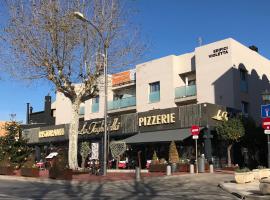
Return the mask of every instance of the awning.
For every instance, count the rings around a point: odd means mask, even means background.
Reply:
[[[139,133],[135,135],[125,139],[123,141],[127,143],[145,143],[156,142],[175,141],[181,141],[185,139],[190,136],[191,136],[190,129],[177,129],[175,130],[169,130],[161,131],[149,132]]]

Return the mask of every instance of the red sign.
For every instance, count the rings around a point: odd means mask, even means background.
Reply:
[[[270,118],[263,118],[262,127],[266,130],[270,130]]]
[[[200,131],[200,127],[196,125],[192,125],[190,130],[192,135],[199,135]]]

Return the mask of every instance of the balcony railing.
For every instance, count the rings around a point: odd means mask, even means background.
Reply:
[[[192,96],[196,96],[196,85],[192,85],[188,86],[184,86],[175,88],[175,98],[182,98]]]
[[[160,91],[154,91],[156,92],[151,92],[149,95],[149,101],[150,103],[159,102],[160,100]]]
[[[99,112],[99,103],[92,103],[92,113],[95,113]]]
[[[136,97],[134,96],[130,97],[129,97],[117,100],[111,101],[108,102],[108,110],[112,110],[124,108],[134,106],[136,105]]]

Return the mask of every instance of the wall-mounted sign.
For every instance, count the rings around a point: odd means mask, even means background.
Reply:
[[[103,133],[104,131],[104,120],[99,120],[101,121],[85,121],[82,127],[79,132],[81,134],[94,134],[98,135],[99,133]],[[112,123],[108,125],[108,130],[111,132],[116,131],[120,129],[120,123],[121,125],[119,118],[113,118],[111,122]]]
[[[228,46],[220,48],[217,49],[214,49],[212,54],[209,55],[209,58],[211,58],[219,56],[226,54],[228,54]]]
[[[219,121],[228,121],[228,112],[226,111],[218,110],[217,114],[211,118]]]
[[[122,72],[116,74],[112,74],[112,85],[115,86],[119,85],[126,84],[135,80],[135,70],[130,70]]]
[[[55,129],[49,130],[39,131],[39,135],[38,133],[39,138],[45,138],[50,137],[63,136],[65,131],[64,132],[64,128],[58,128],[60,129]]]
[[[139,117],[139,126],[150,126],[164,124],[168,124],[175,123],[175,113],[171,113],[169,114],[163,114],[148,116],[143,117]]]
[[[158,109],[145,112],[138,113],[137,124],[139,133],[140,132],[145,132],[154,131],[167,130],[180,128],[181,124],[179,120],[179,110],[176,106],[175,108],[162,109]]]
[[[270,104],[266,105],[261,105],[261,118],[269,118],[270,116]]]

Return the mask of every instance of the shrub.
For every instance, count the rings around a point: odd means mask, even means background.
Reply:
[[[180,159],[179,161],[179,155],[174,141],[172,141],[170,145],[169,152],[169,162],[172,163],[179,163]]]
[[[37,168],[35,162],[35,155],[34,154],[30,154],[27,159],[27,160],[23,165],[22,167],[27,168]]]
[[[239,169],[241,168],[237,168],[235,171],[235,172],[242,173],[246,172],[250,172],[250,169],[245,167],[246,168]]]

